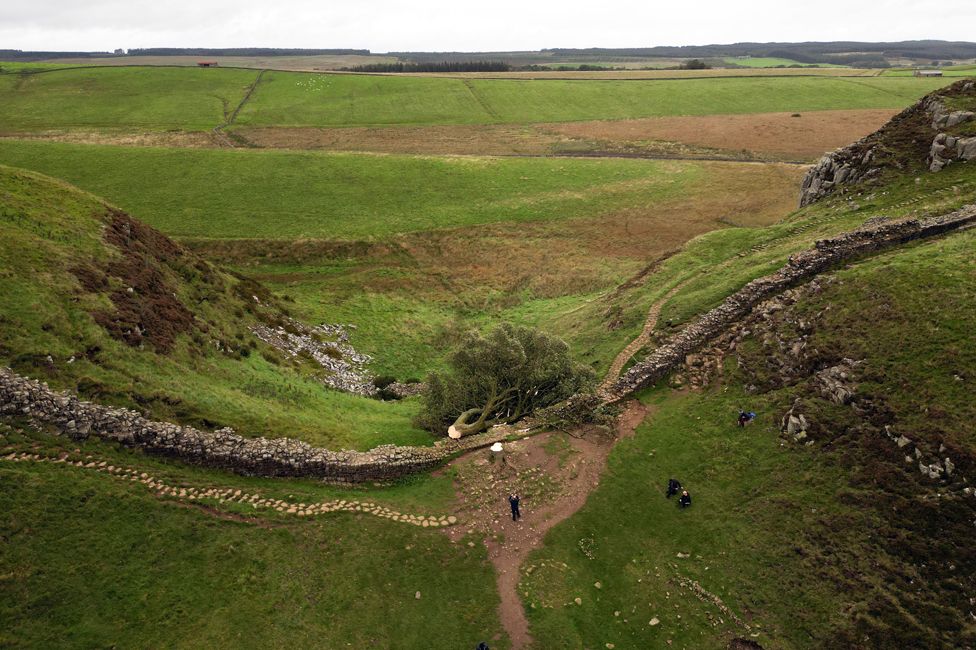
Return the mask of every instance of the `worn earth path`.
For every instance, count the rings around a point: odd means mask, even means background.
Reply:
[[[663,307],[669,300],[690,282],[692,278],[688,278],[674,287],[652,305],[648,312],[642,332],[616,356],[598,390],[600,396],[606,395],[618,379],[624,366],[638,351],[650,341],[650,337],[656,325]]]
[[[460,525],[445,529],[445,533],[456,543],[471,534],[483,534],[489,557],[496,570],[497,588],[500,598],[499,616],[514,649],[526,648],[532,642],[528,623],[518,589],[522,565],[533,550],[540,547],[547,532],[579,510],[589,495],[598,485],[610,452],[617,441],[632,436],[638,426],[648,414],[647,408],[635,399],[625,405],[613,431],[595,427],[566,432],[554,431],[508,443],[503,454],[494,455],[488,450],[478,450],[460,457],[448,465],[455,470]],[[508,496],[513,491],[521,496],[522,519],[516,522],[511,519]]]

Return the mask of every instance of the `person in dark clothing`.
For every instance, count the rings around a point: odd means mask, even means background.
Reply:
[[[682,492],[678,502],[680,508],[685,508],[691,506],[691,499],[690,495],[687,490],[682,490]]]
[[[670,498],[681,490],[681,483],[672,477],[668,482],[666,494],[667,498]]]
[[[738,427],[744,427],[749,420],[749,415],[740,409],[738,419]]]
[[[482,643],[479,643],[476,649],[477,650],[490,650],[489,646],[484,642],[480,642]]]
[[[509,501],[511,509],[512,517],[513,521],[519,520],[521,516],[519,507],[520,505],[520,498],[518,494],[512,493],[509,497]]]

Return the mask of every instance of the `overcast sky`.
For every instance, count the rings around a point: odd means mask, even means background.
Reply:
[[[533,50],[550,47],[632,47],[761,41],[851,40],[878,41],[921,39],[970,40],[976,38],[976,0],[819,0],[801,3],[795,0],[719,1],[608,0],[604,2],[573,0],[491,0],[471,3],[460,0],[279,0],[256,3],[245,0],[0,0],[0,49],[45,50],[105,50],[140,47],[246,47],[360,48],[375,51],[452,51]]]

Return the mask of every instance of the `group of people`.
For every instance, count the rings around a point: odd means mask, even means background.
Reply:
[[[683,489],[679,481],[671,477],[668,482],[666,493],[666,497],[670,499],[673,496],[680,493],[678,500],[678,506],[683,509],[689,507],[691,504],[691,498],[689,492],[685,489]]]

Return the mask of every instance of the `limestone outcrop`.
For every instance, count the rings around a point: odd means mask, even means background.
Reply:
[[[886,166],[901,170],[917,167],[921,170],[939,171],[954,160],[970,160],[976,157],[976,137],[968,137],[963,133],[954,133],[976,117],[976,112],[965,110],[953,110],[948,106],[960,97],[976,106],[976,82],[963,80],[928,95],[893,118],[879,130],[858,141],[824,156],[809,170],[802,183],[800,203],[801,207],[811,204],[835,192],[840,188],[863,182],[881,175]]]

